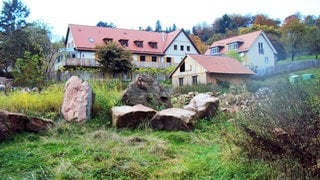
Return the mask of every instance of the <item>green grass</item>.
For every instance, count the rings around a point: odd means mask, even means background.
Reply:
[[[0,144],[0,172],[2,179],[47,179],[142,179],[253,179],[267,177],[269,172],[274,171],[262,163],[258,162],[249,167],[246,160],[242,158],[239,149],[225,137],[225,133],[229,134],[233,128],[233,124],[226,122],[213,122],[205,121],[198,125],[198,129],[193,132],[176,132],[154,131],[148,128],[135,130],[119,130],[111,128],[107,126],[97,128],[93,119],[91,122],[81,125],[71,123],[61,122],[53,129],[48,132],[41,134],[24,133],[11,136]]]
[[[285,64],[298,61],[313,60],[315,59],[315,55],[302,55],[304,56],[299,56],[294,58],[294,61],[291,60],[291,58],[289,58],[275,62],[278,64]]]
[[[83,124],[69,123],[62,119],[59,110],[63,97],[63,84],[54,85],[40,93],[26,94],[15,92],[8,96],[0,95],[0,108],[20,112],[53,118],[57,126],[45,133],[35,134],[26,132],[21,134],[11,135],[0,144],[0,179],[279,179],[282,174],[272,164],[257,160],[249,160],[239,147],[234,143],[238,137],[238,128],[223,113],[212,119],[199,121],[196,125],[196,129],[191,132],[171,132],[151,130],[147,125],[136,130],[120,129],[113,129],[110,124],[111,106],[120,105],[120,96],[123,88],[121,84],[111,81],[101,81],[99,82],[90,82],[95,93],[94,118]],[[311,70],[300,73],[314,72],[318,78],[317,70]],[[266,79],[263,81],[271,83],[271,80]]]

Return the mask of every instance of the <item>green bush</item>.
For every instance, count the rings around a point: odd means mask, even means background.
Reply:
[[[120,100],[123,87],[122,82],[118,80],[109,80],[105,81],[91,81],[90,84],[92,87],[93,91],[95,95],[94,99],[93,112],[94,116],[106,119],[111,119],[111,108],[114,106],[120,105]]]
[[[260,102],[253,105],[245,112],[240,120],[239,126],[244,133],[244,140],[238,141],[244,151],[248,154],[249,158],[261,158],[270,162],[276,162],[277,166],[282,169],[286,177],[295,179],[305,177],[316,178],[320,178],[320,172],[319,163],[320,157],[320,108],[319,98],[320,96],[319,90],[320,84],[315,82],[310,82],[298,83],[293,85],[286,81],[278,83],[272,87],[272,92],[269,97]]]
[[[187,94],[189,92],[200,92],[198,93],[205,92],[213,92],[215,88],[214,87],[212,84],[198,84],[196,85],[192,85],[180,86],[174,89],[174,94]]]

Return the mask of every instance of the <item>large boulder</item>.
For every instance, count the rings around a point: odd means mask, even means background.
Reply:
[[[186,131],[190,131],[194,129],[194,125],[196,113],[193,111],[186,110],[177,108],[168,108],[170,109],[165,109],[157,113],[151,120],[151,124],[154,129],[162,130],[175,131],[179,130]]]
[[[63,103],[61,108],[61,112],[66,120],[69,121],[73,121],[81,123],[85,122],[86,120],[91,118],[92,107],[93,97],[92,89],[89,84],[89,83],[82,80],[82,79],[77,76],[73,76],[66,82],[65,86]]]
[[[133,106],[133,105],[142,104],[146,106],[151,107],[154,109],[164,108],[168,108],[172,107],[171,101],[170,99],[170,95],[168,91],[156,81],[151,77],[145,75],[141,75],[137,77],[135,81],[130,83],[128,87],[123,93],[121,100],[124,104],[128,105]]]
[[[0,141],[4,139],[5,137],[11,133],[16,133],[25,131],[32,132],[38,132],[45,131],[53,127],[54,126],[54,122],[52,120],[39,118],[37,117],[31,117],[23,114],[10,112],[4,110],[0,110]]]
[[[134,128],[138,127],[141,123],[150,121],[152,117],[156,114],[155,110],[140,104],[133,106],[117,106],[112,108],[112,124],[114,127],[121,128]]]
[[[217,114],[219,106],[219,98],[213,96],[207,93],[199,93],[191,99],[190,103],[182,108],[184,109],[196,112],[196,117],[200,119],[205,118],[209,118],[214,116]]]

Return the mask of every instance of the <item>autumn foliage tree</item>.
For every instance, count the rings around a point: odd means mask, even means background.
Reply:
[[[189,35],[189,36],[191,40],[199,51],[201,55],[202,54],[203,54],[207,51],[208,47],[206,44],[201,41],[200,37],[199,37],[195,35]]]
[[[291,55],[291,60],[294,61],[294,59],[298,52],[300,52],[303,46],[303,43],[304,35],[306,31],[306,27],[304,23],[300,21],[300,20],[297,16],[293,15],[288,17],[287,17],[284,23],[281,28],[282,36],[282,41],[286,48],[288,53]]]

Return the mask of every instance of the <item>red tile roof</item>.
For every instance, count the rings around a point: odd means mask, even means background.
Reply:
[[[98,45],[104,44],[103,39],[108,38],[112,39],[115,43],[122,39],[124,40],[128,40],[128,45],[127,49],[135,53],[152,54],[160,54],[160,55],[164,54],[166,50],[169,46],[174,40],[181,32],[185,33],[183,29],[177,30],[173,32],[168,33],[143,31],[117,28],[108,28],[104,27],[90,26],[70,24],[67,33],[67,38],[69,33],[71,33],[73,37],[76,49],[83,50],[90,50],[90,51],[94,50],[95,46]],[[139,47],[134,44],[134,41],[138,41],[143,41],[143,47]],[[149,44],[149,42],[157,42],[157,48],[152,48]]]
[[[253,32],[225,39],[213,42],[212,44],[206,52],[205,54],[208,55],[210,54],[210,48],[215,47],[224,47],[220,50],[220,54],[224,54],[228,52],[228,44],[235,42],[239,42],[240,44],[240,45],[237,51],[240,52],[247,51],[252,45],[259,36],[263,31],[261,30]]]
[[[210,73],[232,74],[244,74],[251,75],[256,74],[241,63],[235,59],[223,56],[217,56],[197,55],[187,55],[190,57],[194,60],[204,68]]]

